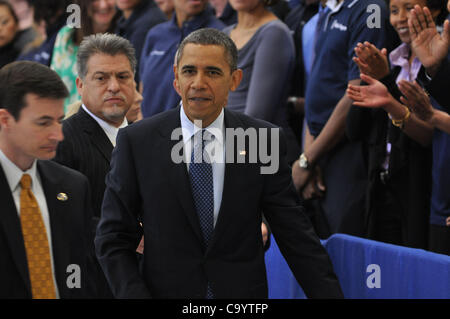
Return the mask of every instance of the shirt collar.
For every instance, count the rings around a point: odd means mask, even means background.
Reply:
[[[35,181],[37,177],[37,171],[36,166],[38,161],[34,160],[32,165],[29,170],[23,171],[16,165],[5,155],[0,148],[0,163],[3,168],[4,172],[10,188],[13,193],[18,186],[23,174],[30,174],[32,181]]]
[[[122,123],[119,127],[116,127],[108,123],[102,119],[98,117],[88,110],[88,108],[83,104],[82,103],[82,108],[104,129],[105,133],[112,135],[117,133],[119,129],[127,126],[128,124],[126,117],[124,117],[124,121]]]
[[[195,126],[193,122],[188,118],[184,111],[183,105],[181,101],[180,103],[180,114],[181,126],[183,134],[183,140],[185,144],[187,143],[198,130],[202,130],[197,126]],[[224,111],[222,107],[221,112],[217,118],[207,127],[205,129],[214,136],[214,137],[219,143],[223,144],[224,128]]]
[[[403,65],[406,60],[407,63],[410,52],[410,47],[405,43],[403,43],[400,45],[389,54],[389,58],[392,65],[399,66],[403,66]]]

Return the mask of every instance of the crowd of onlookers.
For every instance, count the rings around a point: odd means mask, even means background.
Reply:
[[[226,107],[282,127],[288,142],[288,159],[292,166],[292,178],[317,233],[323,238],[338,232],[410,247],[421,248],[450,255],[450,122],[448,113],[450,109],[450,80],[449,61],[450,29],[448,19],[450,3],[444,0],[290,0],[197,0],[0,0],[0,67],[17,60],[31,60],[47,65],[61,77],[69,92],[65,105],[66,115],[77,112],[81,104],[76,80],[78,75],[77,56],[81,42],[87,36],[99,33],[114,33],[128,39],[135,49],[136,60],[135,85],[135,106],[127,117],[129,123],[175,108],[181,100],[174,88],[173,62],[179,43],[192,31],[202,28],[219,28],[232,39],[238,48],[238,68],[243,69],[243,79],[238,88],[230,93]],[[66,10],[72,4],[81,9]],[[79,19],[79,28],[73,25]]]

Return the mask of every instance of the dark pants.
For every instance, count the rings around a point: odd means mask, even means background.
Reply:
[[[402,208],[394,190],[390,186],[388,181],[387,184],[379,183],[376,192],[374,203],[374,231],[373,236],[371,239],[397,245],[404,245],[402,237]]]
[[[430,251],[442,254],[450,255],[450,226],[436,225],[430,224],[429,241],[429,249]]]
[[[343,233],[355,236],[363,236],[366,234],[364,220],[366,190],[368,185],[367,170],[363,156],[363,152],[361,142],[351,142],[344,140],[331,151],[319,164],[323,174],[324,182],[326,187],[325,196],[319,200],[321,208],[330,228],[331,233]]]

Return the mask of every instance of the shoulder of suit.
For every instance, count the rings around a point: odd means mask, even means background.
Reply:
[[[79,172],[71,168],[65,166],[54,161],[48,160],[38,160],[38,163],[45,173],[49,173],[55,176],[58,176],[64,179],[67,179],[72,184],[80,183],[84,183],[88,181],[86,176]]]

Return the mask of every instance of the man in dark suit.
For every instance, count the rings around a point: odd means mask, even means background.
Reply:
[[[89,297],[90,267],[93,256],[92,236],[89,230],[91,219],[91,213],[88,181],[82,174],[53,162],[47,161],[55,155],[58,142],[62,140],[61,122],[64,115],[63,100],[68,94],[67,90],[58,75],[47,67],[35,62],[16,62],[6,66],[0,70],[0,162],[0,199],[1,203],[0,234],[0,298],[37,298],[41,299]]]
[[[278,138],[279,129],[268,123],[224,109],[229,91],[236,89],[242,77],[242,71],[236,68],[237,50],[232,40],[223,33],[214,29],[201,29],[190,34],[180,45],[174,70],[175,75],[174,86],[182,98],[182,106],[139,122],[119,132],[117,146],[113,152],[110,172],[107,177],[107,186],[95,242],[97,255],[115,296],[121,298],[267,298],[267,284],[260,224],[263,212],[269,223],[279,246],[308,297],[342,297],[342,293],[329,259],[302,210],[290,174],[286,158],[286,141]],[[275,135],[266,136],[272,152],[274,167],[265,167],[261,159],[252,160],[253,146],[267,142],[262,131]],[[143,271],[139,272],[134,252],[140,238],[140,220],[142,220],[145,244]],[[228,135],[233,130],[244,130],[259,141],[252,140],[243,147],[240,142],[233,146]],[[201,143],[200,132],[206,142]]]
[[[88,37],[81,43],[77,55],[78,77],[76,81],[82,104],[78,112],[63,122],[64,141],[59,144],[55,161],[78,171],[88,177],[92,192],[92,205],[94,209],[93,235],[101,212],[101,208],[105,187],[105,177],[109,170],[112,150],[115,145],[117,132],[128,124],[125,115],[133,103],[136,90],[134,78],[136,63],[133,47],[129,41],[121,37],[110,34],[100,34]],[[103,280],[105,288],[99,291],[99,297],[112,297],[105,280]]]

